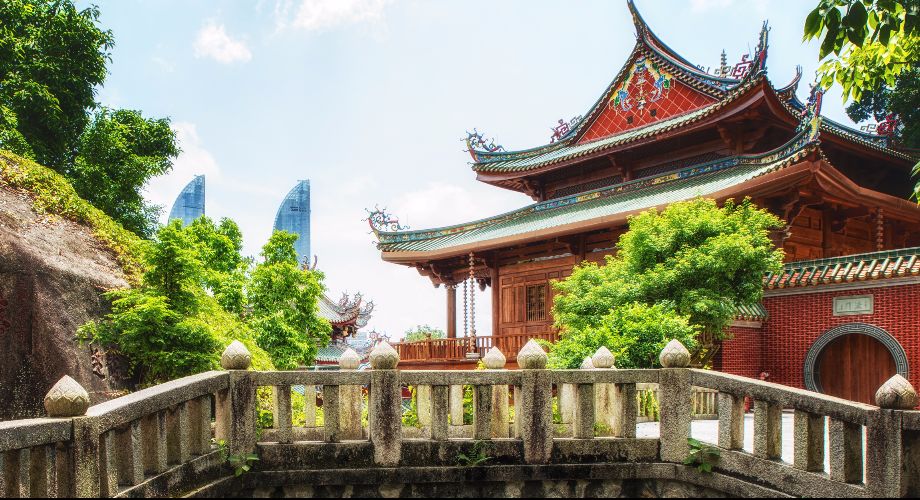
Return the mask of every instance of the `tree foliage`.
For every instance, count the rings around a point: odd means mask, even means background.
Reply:
[[[864,91],[860,99],[850,103],[846,110],[849,117],[856,122],[861,122],[871,118],[878,122],[885,120],[891,112],[895,114],[900,126],[894,131],[896,140],[901,144],[910,148],[920,148],[920,68],[913,68],[897,76],[895,87],[885,85],[878,88]]]
[[[95,108],[96,89],[103,83],[114,40],[112,33],[97,26],[100,13],[97,7],[78,9],[72,1],[6,0],[0,3],[0,103],[5,115],[12,114],[16,120],[6,120],[28,144],[28,151],[14,151],[31,157],[40,163],[60,171],[73,160],[79,139],[89,120],[87,111]]]
[[[297,235],[283,231],[275,231],[261,252],[264,260],[254,268],[248,290],[248,296],[251,309],[252,324],[257,334],[258,344],[270,354],[278,369],[293,369],[313,362],[319,346],[328,343],[332,326],[318,314],[318,300],[324,289],[322,282],[324,276],[318,271],[304,269],[299,263],[294,245]]]
[[[406,330],[404,337],[404,342],[412,342],[421,341],[429,339],[442,339],[446,338],[446,333],[441,329],[427,325],[417,325],[416,327]]]
[[[134,288],[110,292],[105,295],[112,301],[112,310],[103,320],[86,324],[79,329],[78,336],[81,340],[98,344],[123,355],[128,361],[134,377],[141,383],[154,383],[217,368],[220,354],[231,340],[242,340],[253,353],[259,366],[270,368],[271,364],[263,351],[257,347],[252,331],[240,318],[226,311],[205,287],[212,262],[205,260],[208,254],[198,232],[184,226],[176,219],[159,230],[144,257],[145,271],[140,285]]]
[[[917,92],[917,68],[920,63],[920,0],[820,0],[819,5],[805,18],[804,39],[818,39],[822,40],[819,57],[823,62],[819,69],[822,86],[826,88],[836,82],[841,85],[845,102],[851,97],[858,103],[848,111],[853,116],[862,116],[870,111],[877,112],[880,105],[890,105],[890,111],[897,112],[905,127],[901,131],[905,144],[916,146],[918,139],[920,99]],[[920,177],[920,162],[913,169],[914,176]],[[915,188],[915,197],[920,198],[920,181]]]
[[[550,348],[550,367],[562,369],[578,369],[585,358],[593,356],[601,346],[606,347],[615,355],[617,368],[659,368],[658,355],[671,339],[677,339],[691,350],[697,347],[696,336],[700,328],[690,324],[687,317],[677,314],[669,304],[648,305],[635,302],[615,307],[600,318],[597,328],[573,329],[566,332],[557,343]],[[593,272],[598,267],[584,266],[574,272],[581,274]]]
[[[660,333],[651,326],[656,322],[666,322],[673,331],[671,337],[698,335],[696,360],[703,364],[714,352],[715,341],[723,338],[738,306],[758,303],[763,296],[762,277],[767,272],[777,272],[782,266],[783,252],[774,248],[769,232],[783,223],[771,214],[754,206],[748,199],[738,204],[730,200],[721,208],[712,200],[697,199],[692,201],[673,204],[661,212],[650,210],[630,219],[628,232],[619,238],[617,255],[608,257],[605,265],[586,263],[576,268],[571,276],[554,284],[557,291],[553,313],[562,337],[558,345],[570,345],[574,354],[568,355],[560,365],[571,366],[581,362],[589,349],[577,350],[579,344],[590,345],[594,350],[602,344],[619,353],[625,362],[646,365],[650,360],[648,343]],[[633,337],[635,341],[619,338],[624,336]]]
[[[145,119],[139,111],[127,110],[112,110],[104,108],[96,114],[81,136],[78,145],[78,153],[72,166],[67,169],[67,173],[78,193],[99,208],[120,222],[128,229],[144,237],[150,237],[157,222],[160,209],[145,202],[141,191],[149,179],[169,172],[172,167],[172,159],[179,154],[175,133],[171,128],[169,119]]]
[[[79,10],[72,0],[9,0],[0,3],[0,148],[35,160],[66,176],[81,196],[128,229],[146,238],[152,237],[159,209],[144,202],[141,191],[151,178],[168,172],[179,150],[168,119],[146,119],[139,111],[98,109],[95,92],[104,82],[114,41],[112,33],[98,26],[100,11],[94,6]]]
[[[851,97],[858,100],[864,91],[879,88],[883,85],[894,88],[898,76],[920,63],[920,3],[915,0],[822,0],[805,20],[804,39],[821,39],[819,58],[824,60],[819,70],[822,85],[826,88],[836,82],[842,86],[845,101]]]

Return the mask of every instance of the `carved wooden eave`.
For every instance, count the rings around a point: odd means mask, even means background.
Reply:
[[[779,215],[791,216],[801,212],[804,208],[824,203],[836,203],[844,209],[857,209],[861,207],[883,208],[887,218],[920,224],[920,208],[913,202],[861,187],[841,173],[825,160],[816,154],[800,162],[706,196],[722,202],[730,198],[739,199],[746,197],[757,199],[780,198],[780,203],[769,208]],[[571,238],[583,233],[625,226],[629,217],[647,210],[643,208],[635,210],[535,231],[466,244],[432,251],[398,251],[381,253],[384,261],[413,266],[453,258],[461,258],[472,251],[481,254],[485,252],[545,241],[557,241],[571,245]]]

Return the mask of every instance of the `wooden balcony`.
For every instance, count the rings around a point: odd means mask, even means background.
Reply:
[[[494,336],[482,336],[471,338],[435,339],[393,344],[400,357],[400,366],[411,366],[415,368],[446,369],[474,369],[479,358],[469,359],[466,354],[473,351],[481,358],[493,347],[498,347],[508,360],[509,368],[516,367],[516,355],[529,340],[533,339],[554,342],[558,340],[558,335],[555,331],[535,334],[521,334]],[[471,350],[471,342],[476,343]]]

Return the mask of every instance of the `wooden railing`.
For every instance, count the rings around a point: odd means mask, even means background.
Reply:
[[[530,339],[552,342],[559,340],[556,331],[536,334],[517,334],[494,336],[479,336],[474,338],[436,339],[397,343],[393,345],[403,362],[430,361],[457,361],[467,359],[467,354],[471,352],[483,356],[493,347],[497,347],[504,353],[510,353],[509,360],[514,360],[516,355]]]

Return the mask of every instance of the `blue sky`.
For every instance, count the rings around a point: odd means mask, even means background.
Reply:
[[[411,269],[382,263],[363,219],[366,207],[384,206],[414,228],[448,225],[491,215],[531,203],[526,196],[475,182],[461,139],[474,126],[511,150],[545,144],[556,121],[585,113],[619,70],[636,40],[625,0],[564,2],[522,1],[314,0],[264,0],[248,2],[149,0],[102,1],[102,25],[113,30],[116,38],[109,78],[98,96],[106,106],[140,109],[149,116],[170,116],[184,151],[171,174],[154,180],[146,190],[149,200],[169,207],[184,184],[197,174],[208,175],[208,216],[235,218],[245,234],[245,253],[255,256],[269,235],[278,204],[298,179],[310,179],[313,193],[313,248],[332,294],[360,291],[377,303],[377,311],[370,326],[395,336],[418,323],[444,327],[445,294]],[[724,47],[732,64],[754,48],[763,19],[772,24],[769,75],[776,86],[788,83],[801,63],[808,81],[817,66],[817,46],[801,43],[802,23],[815,2],[799,0],[636,0],[642,15],[665,42],[696,64],[715,66]],[[825,100],[825,115],[848,123],[838,92],[833,90]],[[480,295],[479,332],[490,332],[489,291]]]

